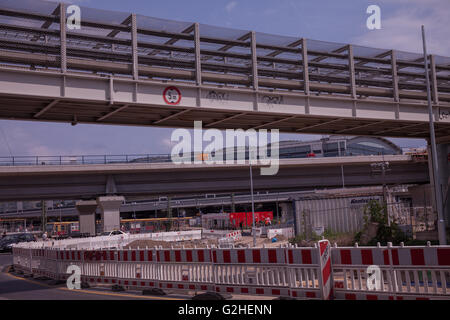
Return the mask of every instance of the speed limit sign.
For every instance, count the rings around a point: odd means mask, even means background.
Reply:
[[[181,94],[180,90],[177,87],[171,86],[164,89],[163,96],[165,102],[170,105],[176,105],[180,103],[181,99]]]

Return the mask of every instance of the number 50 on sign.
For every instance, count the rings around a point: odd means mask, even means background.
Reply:
[[[165,103],[171,105],[176,105],[180,103],[181,99],[182,96],[180,91],[177,87],[173,86],[171,86],[164,89],[163,96]]]

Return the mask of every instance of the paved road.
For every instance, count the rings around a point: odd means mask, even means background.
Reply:
[[[48,282],[31,279],[27,279],[8,273],[0,272],[0,300],[88,300],[134,300],[139,299],[162,300],[173,300],[186,299],[189,297],[173,296],[156,297],[148,296],[143,296],[138,292],[122,293],[111,292],[110,290],[97,288],[85,290],[68,290],[65,285],[57,286],[48,285]],[[0,270],[12,264],[12,255],[8,254],[0,254]]]
[[[79,290],[69,290],[64,284],[57,286],[51,285],[46,281],[42,281],[29,278],[24,278],[10,273],[0,272],[0,300],[140,300],[144,299],[151,300],[186,300],[191,298],[186,295],[169,294],[166,296],[143,296],[140,291],[113,292],[108,288],[95,288]],[[12,254],[0,254],[0,271],[12,264]],[[232,300],[251,300],[255,299],[264,300],[270,300],[274,297],[261,297],[240,295],[231,297]]]

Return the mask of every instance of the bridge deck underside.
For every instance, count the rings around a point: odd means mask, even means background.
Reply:
[[[429,137],[429,125],[425,122],[416,121],[402,122],[400,126],[398,120],[356,119],[338,117],[326,117],[307,115],[300,116],[278,115],[271,113],[254,112],[224,111],[212,109],[188,109],[180,107],[171,107],[136,105],[128,105],[125,110],[120,110],[102,121],[98,119],[123,107],[119,106],[112,106],[106,103],[85,102],[68,100],[54,103],[54,100],[20,97],[0,96],[0,118],[18,120],[52,121],[57,122],[104,124],[121,125],[173,127],[182,127],[189,128],[193,126],[193,121],[202,121],[203,128],[234,129],[263,129],[278,129],[282,132],[295,133],[360,135],[379,135],[395,137],[424,138]],[[436,137],[447,140],[450,133],[450,124],[436,122],[435,127]],[[47,111],[44,117],[34,117],[48,105],[52,105],[51,110]]]
[[[275,128],[285,132],[328,134],[367,135],[419,138],[425,138],[429,136],[425,69],[422,55],[412,53],[309,40],[158,19],[123,13],[82,8],[81,29],[71,30],[66,24],[64,5],[37,1],[32,4],[18,0],[0,7],[0,118],[7,119],[176,127],[193,127],[193,120],[202,120],[205,127],[224,128]],[[429,63],[433,110],[436,121],[436,134],[439,142],[450,140],[450,58],[431,55]],[[183,98],[172,104],[164,100],[164,88],[176,85]]]

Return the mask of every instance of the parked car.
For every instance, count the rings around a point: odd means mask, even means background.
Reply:
[[[33,234],[29,233],[19,233],[17,234],[13,234],[7,235],[0,239],[0,252],[11,252],[12,250],[12,245],[15,244],[19,243],[24,242],[36,241],[35,237]]]
[[[119,235],[123,235],[128,236],[128,234],[120,230],[112,230],[114,231],[109,231],[101,233],[100,236],[108,236]]]

